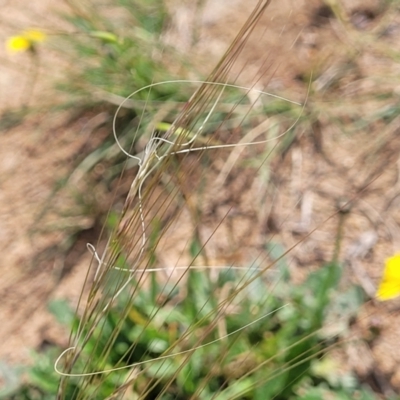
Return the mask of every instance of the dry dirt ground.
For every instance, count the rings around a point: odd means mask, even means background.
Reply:
[[[288,247],[303,239],[302,243],[293,250],[291,266],[299,280],[309,270],[330,259],[337,230],[336,206],[339,201],[351,201],[352,208],[346,218],[340,257],[346,266],[346,278],[362,285],[367,293],[373,297],[385,259],[400,249],[400,237],[399,124],[396,118],[388,125],[378,119],[369,127],[362,127],[356,133],[340,130],[362,115],[372,115],[378,106],[373,92],[386,89],[398,94],[398,66],[386,57],[381,50],[400,51],[400,18],[396,12],[385,13],[379,1],[348,1],[343,11],[347,25],[342,26],[321,2],[273,2],[270,11],[260,24],[259,31],[265,39],[246,48],[244,56],[247,65],[243,83],[261,68],[257,56],[267,48],[272,58],[280,56],[279,69],[266,75],[272,87],[285,91],[293,98],[304,96],[308,74],[313,70],[319,77],[319,88],[309,102],[315,117],[311,132],[306,132],[297,139],[285,156],[272,164],[275,191],[269,193],[274,199],[261,220],[254,220],[260,211],[249,209],[246,197],[253,194],[238,177],[216,200],[217,205],[234,203],[239,217],[233,229],[244,234],[228,244],[233,257],[246,258],[235,253],[249,236],[256,247],[262,235],[272,233]],[[3,126],[0,137],[0,254],[0,359],[10,363],[29,362],[29,350],[46,342],[65,343],[66,335],[45,309],[50,298],[65,297],[76,304],[90,257],[86,250],[85,242],[95,242],[98,232],[94,218],[71,217],[52,220],[52,228],[41,229],[42,221],[36,218],[44,209],[57,181],[64,177],[75,154],[96,144],[91,133],[98,126],[94,116],[86,115],[71,121],[70,116],[51,113],[45,110],[52,98],[49,76],[62,75],[62,63],[51,54],[43,54],[39,76],[31,95],[29,86],[32,76],[27,55],[10,56],[2,49],[1,57],[4,62],[0,70],[2,121],[9,121],[13,110],[28,102],[40,110],[15,126]],[[400,314],[397,303],[379,304],[371,300],[363,309],[352,334],[367,338],[372,328],[382,331],[379,336],[362,347],[353,346],[348,350],[345,361],[369,379],[383,394],[400,389]],[[186,52],[190,47],[203,62],[202,69],[209,72],[248,14],[249,2],[233,1],[228,9],[215,0],[213,7],[207,8],[200,21],[192,17],[190,2],[174,9],[175,27],[166,38]],[[31,2],[28,10],[25,2],[9,1],[0,4],[2,11],[1,41],[14,32],[29,26],[53,26],[59,23],[50,11],[61,5],[48,1]],[[79,227],[84,232],[65,257],[62,253],[70,226]],[[185,39],[188,25],[199,28],[199,40],[194,46]],[[227,259],[224,245],[215,244],[214,259]],[[371,42],[383,25],[386,30],[379,35],[380,42]],[[342,103],[334,102],[331,92],[344,99]],[[316,232],[307,238],[305,234],[316,227]],[[110,198],[104,193],[105,210]],[[333,113],[341,123],[332,123]],[[181,240],[177,229],[176,240]],[[98,138],[108,133],[100,132]]]

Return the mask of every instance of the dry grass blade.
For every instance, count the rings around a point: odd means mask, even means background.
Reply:
[[[185,386],[182,376],[190,373],[197,356],[206,348],[215,349],[214,365],[203,377],[199,386],[187,388],[191,399],[234,399],[252,391],[283,375],[290,387],[299,380],[312,359],[323,353],[317,338],[322,319],[322,310],[311,316],[310,331],[294,337],[294,343],[266,360],[253,356],[262,338],[250,339],[249,352],[241,355],[245,367],[234,373],[229,369],[244,338],[243,332],[265,323],[267,319],[284,318],[286,304],[277,305],[264,288],[267,272],[290,251],[283,252],[273,260],[260,250],[248,267],[238,267],[243,273],[221,285],[217,282],[237,269],[231,262],[219,276],[208,253],[213,242],[230,223],[231,205],[217,216],[205,235],[203,219],[210,215],[225,182],[231,180],[239,163],[260,161],[251,171],[258,173],[286,134],[293,129],[299,118],[299,113],[293,112],[294,122],[277,123],[272,118],[265,122],[248,120],[264,92],[250,87],[222,114],[218,107],[230,87],[243,88],[232,83],[231,72],[270,2],[260,1],[216,68],[187,102],[167,130],[162,135],[155,127],[140,157],[121,148],[127,156],[138,161],[138,172],[131,186],[120,216],[101,251],[98,246],[88,245],[94,256],[85,283],[88,293],[83,312],[70,338],[70,347],[62,353],[56,363],[57,372],[61,375],[58,398],[65,399],[72,395],[76,399],[98,398],[103,394],[101,385],[109,385],[108,399],[124,398],[129,388],[133,388],[137,399],[168,399],[174,396],[176,381]],[[156,255],[163,252],[176,225],[188,215],[191,222],[190,232],[175,263],[154,269]],[[328,301],[327,291],[340,273],[338,265],[328,266],[319,278],[322,283],[316,296],[319,300],[318,306],[324,308]],[[120,352],[118,358],[111,359],[127,320],[134,321],[134,330],[130,344]],[[170,336],[167,344],[156,338],[145,350],[141,344],[148,333],[164,329],[167,324]],[[239,326],[231,323],[230,318],[243,312],[243,306],[253,296],[258,296]],[[248,101],[250,91],[259,95],[248,105],[246,114],[235,121],[233,117],[239,104]],[[178,315],[177,306],[191,308],[192,321],[172,321]],[[248,190],[248,183],[257,184],[257,177],[246,178],[241,192]],[[217,174],[212,171],[220,157],[223,161],[227,151],[232,151],[226,161],[219,164]],[[139,314],[134,306],[141,303],[147,315]],[[147,292],[151,292],[150,304],[143,304]],[[213,393],[208,392],[216,379],[221,387],[214,387]],[[234,131],[250,130],[240,138]],[[241,154],[248,148],[254,148],[246,158]],[[274,279],[272,287],[280,286],[280,279]],[[163,279],[157,278],[161,269],[166,275]],[[281,362],[278,368],[273,364],[276,358]],[[192,191],[196,188],[203,188],[194,196]],[[215,153],[212,161],[209,155],[211,148]],[[160,183],[167,189],[160,191]],[[186,297],[193,299],[186,304]],[[178,324],[180,329],[170,328]],[[263,140],[255,141],[260,135]]]

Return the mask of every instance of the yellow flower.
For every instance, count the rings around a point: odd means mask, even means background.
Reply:
[[[8,39],[6,43],[6,48],[7,46],[8,51],[15,53],[16,52],[21,52],[29,50],[31,47],[31,43],[29,40],[22,36],[13,36]]]
[[[39,43],[46,40],[46,36],[43,32],[36,30],[26,30],[20,35],[10,37],[6,42],[6,46],[9,51],[13,53],[19,52],[23,52],[29,50],[34,50],[35,43]]]
[[[392,257],[386,260],[384,273],[376,294],[377,298],[382,301],[389,300],[394,298],[400,295],[400,254],[397,254]]]

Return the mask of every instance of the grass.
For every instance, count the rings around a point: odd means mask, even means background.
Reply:
[[[112,170],[106,177],[107,184],[115,186],[115,176],[134,177],[124,192],[126,199],[118,211],[109,211],[99,243],[88,246],[93,255],[80,302],[84,311],[73,313],[64,302],[52,302],[52,311],[72,329],[68,347],[64,352],[53,349],[41,356],[30,370],[28,383],[10,388],[6,396],[16,399],[54,398],[65,399],[110,399],[114,398],[169,399],[309,399],[329,397],[341,399],[373,399],[377,396],[350,371],[340,374],[334,350],[354,338],[349,328],[365,298],[359,286],[346,284],[346,268],[340,253],[345,221],[343,203],[353,205],[349,218],[382,173],[382,154],[390,160],[396,152],[387,150],[395,141],[392,135],[395,115],[393,99],[384,97],[384,106],[360,120],[356,107],[349,114],[343,111],[355,98],[341,98],[339,102],[322,100],[333,81],[326,82],[323,71],[306,80],[301,104],[273,96],[255,87],[243,88],[232,73],[270,1],[261,1],[221,61],[207,79],[201,80],[192,97],[189,83],[171,82],[158,61],[169,61],[159,55],[171,52],[159,49],[158,40],[168,16],[157,2],[117,3],[116,10],[130,11],[135,28],[130,35],[126,35],[118,18],[114,20],[87,3],[68,2],[73,12],[68,18],[80,32],[64,38],[82,59],[72,84],[64,85],[71,97],[96,110],[96,116],[106,112],[105,122],[110,123],[113,112],[114,137],[108,135],[93,152],[84,155],[61,187],[65,189],[87,176],[99,163]],[[349,195],[337,210],[331,209],[313,229],[307,220],[305,200],[294,189],[286,213],[296,215],[296,201],[302,204],[301,239],[286,246],[273,212],[285,190],[278,185],[279,179],[288,179],[285,157],[309,130],[317,152],[330,166],[338,162],[319,134],[322,124],[337,127],[350,142],[362,125],[371,128],[378,119],[387,121],[385,131],[361,150],[357,160],[370,160],[367,168],[348,177]],[[332,220],[339,227],[332,229],[326,257],[301,283],[295,284],[290,259],[298,249],[307,248],[312,233],[328,226]],[[343,13],[336,2],[331,7],[339,22]],[[98,108],[98,98],[109,103]],[[57,375],[49,358],[56,361]],[[116,111],[112,103],[121,103]]]

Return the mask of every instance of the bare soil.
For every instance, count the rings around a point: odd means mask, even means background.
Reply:
[[[291,265],[296,279],[300,280],[311,270],[332,258],[338,223],[337,208],[349,202],[349,212],[346,216],[340,258],[345,264],[345,281],[359,283],[372,298],[386,258],[399,251],[400,237],[399,127],[396,119],[388,125],[381,119],[369,127],[350,132],[342,129],[347,119],[350,124],[361,115],[371,115],[379,105],[373,94],[386,88],[398,93],[398,66],[379,51],[380,47],[400,51],[400,14],[384,11],[379,1],[347,1],[345,5],[347,24],[344,28],[322,3],[316,0],[309,2],[274,2],[258,29],[263,39],[245,49],[246,73],[242,74],[243,83],[263,67],[259,62],[259,54],[268,51],[271,57],[280,57],[277,70],[269,70],[259,84],[262,88],[268,81],[271,87],[284,91],[292,98],[301,98],[307,90],[307,77],[312,69],[319,77],[320,88],[309,100],[319,111],[311,131],[299,136],[283,157],[275,159],[272,168],[275,189],[265,210],[249,209],[247,198],[257,196],[256,185],[246,187],[247,177],[240,174],[225,187],[220,197],[215,199],[215,220],[224,214],[224,207],[234,205],[238,217],[227,226],[220,228],[239,232],[235,242],[215,243],[213,255],[214,262],[242,262],[247,255],[240,251],[244,241],[255,248],[269,235],[284,243],[287,248],[302,240],[291,254]],[[57,182],[67,174],[75,155],[88,146],[95,147],[96,141],[91,134],[95,129],[99,138],[108,135],[97,126],[96,116],[87,113],[71,120],[71,115],[47,112],[45,108],[52,95],[47,73],[59,61],[51,54],[42,54],[39,75],[31,96],[26,97],[30,74],[28,55],[19,55],[13,59],[2,53],[7,61],[0,70],[2,121],[29,100],[29,105],[43,105],[41,112],[25,118],[17,125],[3,128],[0,138],[0,242],[1,246],[0,315],[0,359],[13,364],[30,362],[29,350],[48,342],[65,345],[66,333],[56,323],[45,307],[52,298],[67,298],[73,305],[77,302],[90,258],[85,244],[96,242],[99,232],[100,215],[109,207],[111,196],[100,184],[96,191],[104,208],[83,217],[78,210],[66,217],[52,215],[43,222],[39,217],[45,208]],[[337,355],[385,395],[400,390],[400,312],[396,301],[381,304],[371,299],[364,307],[352,330],[352,337],[369,340],[362,345],[349,346],[346,354]],[[213,5],[207,4],[202,18],[192,20],[198,40],[176,42],[183,50],[192,49],[202,61],[199,69],[210,71],[247,16],[253,2],[233,2],[229,8],[223,6],[223,1],[214,1]],[[36,15],[47,15],[43,24],[50,26],[59,23],[48,16],[54,4],[42,1],[31,2],[27,11],[25,2],[12,1],[1,6],[14,22],[1,27],[1,40],[18,28],[30,26]],[[190,5],[185,4],[175,11],[177,22],[168,39],[185,38]],[[70,192],[53,199],[64,211],[76,206]],[[173,264],[174,250],[167,247],[160,257]],[[386,27],[378,42],[370,43],[369,38],[382,26]],[[336,107],[342,123],[335,125],[328,113]],[[173,242],[186,241],[185,234],[176,229]],[[71,246],[66,242],[73,230],[80,233]],[[344,98],[342,105],[332,100],[335,96]],[[350,98],[357,98],[359,103],[351,104]],[[377,139],[376,131],[386,133]]]

